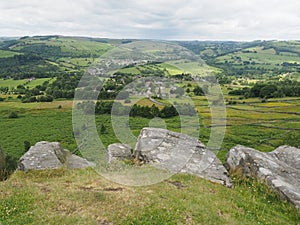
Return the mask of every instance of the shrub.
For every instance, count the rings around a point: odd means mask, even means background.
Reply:
[[[8,117],[9,118],[18,118],[19,117],[17,113],[18,112],[14,112],[14,111],[10,113]]]

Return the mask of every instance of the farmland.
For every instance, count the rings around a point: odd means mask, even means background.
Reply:
[[[221,86],[225,102],[227,106],[226,131],[224,141],[219,152],[220,159],[224,159],[226,152],[236,144],[242,144],[264,151],[270,151],[282,144],[300,145],[293,137],[298,134],[299,122],[299,97],[274,98],[263,101],[257,98],[229,95],[230,90],[235,90],[240,88],[251,87],[262,79],[266,80],[287,79],[299,80],[300,76],[295,72],[262,78],[245,76],[239,77],[225,75],[229,68],[223,69],[226,64],[233,66],[232,73],[243,62],[252,59],[254,65],[258,64],[267,66],[275,72],[280,67],[282,62],[293,63],[296,67],[299,60],[298,53],[298,42],[261,42],[228,44],[228,48],[221,47],[216,43],[200,42],[187,44],[183,41],[182,45],[194,50],[198,47],[202,50],[198,53],[211,65],[206,65],[204,61],[198,62],[171,61],[162,63],[127,67],[119,70],[120,74],[130,80],[143,74],[162,76],[174,76],[178,87],[182,88],[191,98],[199,114],[201,130],[199,138],[202,142],[207,143],[212,128],[209,104],[205,96],[197,96],[192,93],[196,85],[185,73],[191,73],[201,77],[217,76],[222,82],[225,76],[225,83]],[[8,90],[15,90],[20,85],[29,90],[19,89],[22,93],[29,92],[29,99],[32,90],[42,86],[46,93],[56,94],[59,98],[70,95],[70,88],[76,87],[76,81],[80,76],[75,76],[67,73],[81,73],[99,57],[115,46],[123,43],[119,40],[78,38],[55,36],[47,36],[43,37],[25,37],[15,41],[11,40],[3,43],[3,52],[14,54],[40,54],[60,70],[63,76],[43,78],[25,79],[0,79],[0,87],[8,87]],[[51,103],[38,102],[25,104],[16,99],[17,93],[13,95],[9,92],[0,94],[5,101],[0,102],[2,126],[2,141],[1,145],[7,154],[11,154],[16,159],[22,155],[22,142],[27,141],[33,144],[38,141],[48,139],[61,141],[63,145],[71,150],[76,148],[72,131],[71,114],[71,100],[67,99],[62,101],[58,99]],[[117,140],[112,129],[108,115],[96,115],[97,121],[107,127],[106,132],[102,138],[105,146]],[[145,118],[131,118],[134,134],[138,135],[140,128],[148,125],[150,120]],[[166,101],[162,99],[158,107],[175,102],[181,104],[185,103],[186,99],[180,97]],[[180,125],[176,119],[166,119],[169,128],[178,131]],[[17,119],[8,119],[8,113],[15,111],[20,115]],[[214,57],[206,54],[213,46],[221,48],[214,53]],[[145,99],[138,103],[149,107],[154,103]],[[111,88],[121,85],[118,80]],[[18,139],[13,138],[15,133],[18,133]],[[38,132],[30,134],[28,130],[34,132],[35,128]],[[67,94],[58,94],[60,90]],[[56,91],[50,90],[55,87]],[[43,86],[47,82],[47,86]]]
[[[5,155],[9,157],[11,165],[15,170],[17,161],[26,151],[26,143],[32,145],[40,141],[58,141],[65,148],[80,155],[75,137],[80,134],[73,126],[73,101],[75,90],[95,94],[95,90],[99,91],[98,96],[88,103],[92,104],[96,102],[107,103],[117,102],[121,106],[130,107],[134,104],[138,105],[135,109],[143,110],[153,108],[156,114],[132,116],[87,111],[88,119],[95,119],[99,139],[106,148],[110,144],[120,142],[114,123],[120,121],[128,126],[134,140],[128,139],[128,144],[134,147],[134,142],[143,127],[159,127],[196,136],[202,142],[207,145],[214,133],[225,132],[223,142],[214,150],[220,160],[224,162],[226,155],[231,148],[239,144],[265,152],[269,152],[282,145],[300,146],[300,96],[299,91],[300,73],[299,64],[300,45],[298,41],[212,42],[173,42],[185,47],[194,52],[198,58],[196,62],[191,60],[150,60],[146,63],[128,63],[127,59],[121,58],[118,62],[127,66],[113,71],[104,77],[96,77],[96,73],[92,74],[93,79],[80,80],[85,73],[96,64],[98,59],[116,47],[133,42],[135,40],[118,40],[55,36],[37,36],[3,41],[0,45],[0,101],[0,145]],[[162,183],[143,188],[121,187],[100,177],[91,169],[69,171],[62,169],[55,171],[31,171],[25,174],[18,172],[13,174],[9,180],[0,184],[0,217],[4,224],[31,224],[37,221],[41,224],[106,224],[105,220],[119,224],[156,224],[187,224],[217,224],[297,224],[300,213],[288,203],[283,201],[263,184],[251,179],[233,177],[236,189],[229,189],[189,175],[177,175]],[[192,129],[196,126],[190,115],[171,116],[161,113],[166,106],[177,105],[193,105],[199,125],[196,131]],[[164,50],[168,53],[157,58],[173,58],[169,48],[151,51],[152,42],[140,55],[146,53],[155,56]],[[225,114],[219,119],[220,123],[215,124],[213,118],[213,107],[221,108]],[[51,96],[50,100],[45,102],[40,99]],[[97,87],[92,81],[101,81]],[[174,183],[183,185],[180,189]],[[151,76],[155,82],[151,85]],[[42,201],[46,195],[47,202]],[[149,194],[145,199],[145,191]],[[165,90],[169,95],[163,95]],[[140,79],[141,83],[135,82]]]
[[[286,98],[284,99],[276,99],[266,103],[262,103],[256,99],[248,99],[243,103],[227,106],[227,126],[224,141],[219,156],[223,159],[228,150],[239,143],[263,151],[270,151],[283,144],[292,144],[299,147],[299,143],[295,136],[299,134],[300,121],[299,112],[300,98]],[[72,101],[56,101],[51,103],[35,103],[21,104],[17,102],[0,102],[1,138],[2,136],[1,145],[6,153],[18,158],[23,154],[23,142],[28,141],[32,144],[42,140],[55,141],[60,141],[64,147],[73,150],[77,147],[73,136],[72,119]],[[199,113],[201,130],[199,139],[206,144],[210,134],[211,117],[210,116],[210,109],[205,98],[194,97],[193,100]],[[101,136],[101,140],[105,146],[118,141],[111,126],[111,122],[110,115],[96,115],[97,127],[103,124],[106,128],[106,133]],[[131,118],[131,128],[133,133],[137,136],[140,130],[144,127],[149,125],[150,119],[142,118]],[[181,126],[180,121],[175,119],[170,118],[165,120],[169,130],[180,131]],[[13,119],[7,118],[11,111],[15,111],[19,114],[19,118]],[[151,106],[151,103],[144,100],[138,104]],[[14,138],[17,133],[18,139]]]

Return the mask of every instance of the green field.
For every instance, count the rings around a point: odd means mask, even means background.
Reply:
[[[0,50],[0,58],[4,58],[13,57],[15,55],[20,54],[15,52],[10,51]]]
[[[52,78],[40,78],[32,80],[28,79],[17,80],[9,79],[0,79],[0,87],[4,87],[15,88],[19,85],[23,85],[27,87],[32,88],[36,87],[38,85],[42,85],[45,81],[49,81],[50,84],[52,82],[56,79]]]
[[[300,99],[294,98],[288,98],[284,99],[276,99],[266,103],[262,103],[256,99],[238,100],[236,105],[227,105],[227,111],[226,132],[221,152],[219,152],[219,157],[223,160],[227,151],[234,146],[238,144],[242,144],[263,151],[270,151],[281,145],[286,144],[297,145],[297,140],[291,140],[291,136],[299,134],[299,127],[300,123],[299,112]],[[2,138],[0,144],[7,154],[11,154],[16,158],[20,157],[23,153],[23,142],[28,141],[32,144],[42,140],[62,142],[63,146],[73,151],[76,147],[72,132],[72,118],[71,113],[72,101],[56,101],[51,103],[33,103],[23,104],[16,102],[0,102],[0,118],[2,128],[0,132]],[[193,100],[199,114],[201,130],[199,138],[202,142],[207,143],[211,130],[211,120],[210,109],[207,104],[205,97],[193,97]],[[97,115],[96,119],[98,127],[103,123],[106,127],[106,133],[100,137],[105,146],[118,141],[112,128],[110,115]],[[131,128],[133,133],[137,136],[142,128],[149,125],[150,120],[143,118],[131,118]],[[166,120],[168,128],[175,131],[180,131],[181,124],[178,120],[170,118]],[[18,112],[20,117],[16,119],[8,119],[7,117],[12,110]],[[151,106],[153,104],[147,100],[139,101],[139,104]],[[15,138],[15,134],[18,134],[18,139]],[[180,104],[180,99],[175,100]],[[60,104],[62,109],[57,109]]]
[[[31,38],[23,39],[22,41],[22,45],[18,45],[13,48],[13,50],[18,51],[22,50],[25,46],[29,46],[39,44],[45,44],[51,46],[57,46],[61,47],[62,52],[67,53],[76,54],[78,55],[87,53],[93,55],[101,55],[107,51],[112,48],[112,45],[104,43],[102,43],[94,41],[87,40],[83,38],[60,37],[58,37],[46,38],[48,39],[42,38],[37,37],[35,38]]]

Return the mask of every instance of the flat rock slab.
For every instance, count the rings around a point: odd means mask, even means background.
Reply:
[[[179,173],[177,172],[192,174],[223,185],[231,187],[232,184],[227,171],[220,161],[213,152],[207,150],[205,146],[197,139],[187,135],[170,131],[168,130],[157,128],[143,128],[139,136],[135,148],[135,157],[162,169],[166,169],[173,173]]]
[[[283,197],[294,204],[298,208],[300,208],[300,149],[288,146],[282,146],[271,152],[267,153],[261,152],[254,149],[238,145],[230,150],[227,156],[226,165],[230,170],[239,170],[243,174],[247,176],[253,176],[266,182],[269,186]]]
[[[75,168],[84,168],[92,166],[94,164],[78,156],[72,154],[67,150],[63,149],[58,142],[49,142],[43,141],[37,143],[28,150],[20,159],[18,165],[18,170],[26,171],[28,170],[55,169],[65,167],[72,169]]]

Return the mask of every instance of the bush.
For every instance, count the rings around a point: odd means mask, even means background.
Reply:
[[[9,118],[18,118],[19,117],[17,113],[15,112],[11,112],[8,117]]]

